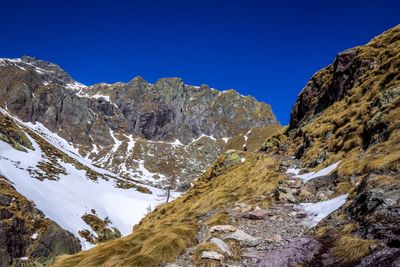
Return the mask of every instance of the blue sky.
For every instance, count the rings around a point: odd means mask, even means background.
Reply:
[[[28,55],[57,63],[79,81],[88,85],[100,82],[128,81],[139,74],[151,83],[162,77],[182,77],[187,84],[199,85],[204,83],[221,90],[233,88],[245,95],[249,94],[272,105],[273,110],[282,124],[287,124],[290,116],[290,110],[298,94],[313,73],[331,63],[337,53],[347,48],[363,44],[383,31],[400,23],[400,1],[273,1],[238,0],[164,1],[42,1],[2,1],[0,19],[0,57],[17,57]]]

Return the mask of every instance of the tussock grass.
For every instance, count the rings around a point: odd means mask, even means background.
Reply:
[[[195,250],[194,254],[191,259],[193,263],[197,266],[213,266],[214,262],[213,260],[202,259],[201,257],[203,252],[206,251],[213,251],[222,254],[224,253],[214,244],[210,242],[206,242],[198,245]]]
[[[360,227],[356,224],[354,223],[351,223],[344,225],[342,228],[341,232],[346,235],[348,235],[352,233],[358,229]]]
[[[223,212],[223,211],[217,213],[208,219],[207,219],[205,223],[209,226],[220,225],[225,225],[229,224],[230,220],[229,215],[227,212]]]
[[[339,259],[342,263],[354,263],[358,261],[365,256],[369,254],[371,250],[370,247],[376,242],[373,240],[368,240],[355,237],[347,235],[343,236],[337,241],[332,249],[332,252],[338,260]]]
[[[141,254],[149,257],[154,259],[158,259],[161,262],[168,262],[172,261],[183,252],[184,252],[187,247],[190,243],[185,241],[185,240],[175,233],[167,232],[165,234],[161,233],[150,238],[145,241],[141,250]]]
[[[232,252],[232,258],[236,260],[239,260],[241,258],[242,252],[241,246],[239,242],[231,239],[232,240],[227,240],[226,242],[230,248]]]

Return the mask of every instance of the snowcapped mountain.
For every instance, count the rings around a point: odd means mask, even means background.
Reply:
[[[233,90],[219,91],[205,85],[197,86],[186,85],[180,78],[163,78],[151,85],[139,76],[127,83],[101,84],[86,87],[72,79],[68,74],[55,64],[29,57],[18,59],[0,59],[0,106],[24,122],[38,123],[38,130],[48,128],[42,132],[57,134],[71,144],[77,155],[89,159],[97,166],[102,167],[124,177],[141,181],[153,186],[162,187],[169,178],[173,177],[182,190],[187,188],[190,182],[207,168],[220,154],[229,149],[243,149],[244,144],[250,152],[257,150],[263,141],[280,127],[269,105],[259,102],[251,96],[243,96]]]

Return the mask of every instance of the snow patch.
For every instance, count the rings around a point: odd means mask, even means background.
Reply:
[[[244,135],[245,143],[246,143],[248,139],[248,135],[251,133],[252,129],[252,128]]]
[[[329,200],[315,203],[300,203],[300,206],[302,206],[303,210],[307,212],[309,214],[303,221],[304,224],[310,227],[312,227],[316,226],[319,222],[325,218],[330,214],[341,207],[346,201],[348,196],[349,195],[345,194]]]
[[[225,137],[221,139],[225,142],[225,144],[229,141],[230,137]]]
[[[184,146],[177,138],[175,141],[170,144],[175,147],[178,146]]]
[[[127,152],[129,152],[135,147],[136,141],[134,139],[132,134],[128,135],[130,136],[127,136],[129,140],[127,147]]]
[[[216,138],[214,136],[204,135],[206,134],[201,134],[201,136],[199,136],[199,137],[192,140],[191,143],[193,143],[199,141],[201,138],[206,137],[212,140],[216,141]]]
[[[341,161],[339,161],[325,168],[315,172],[306,173],[301,175],[298,175],[301,170],[302,169],[299,169],[289,168],[286,173],[296,174],[295,175],[295,177],[298,178],[302,179],[305,182],[320,177],[330,174],[332,171],[336,169],[340,162]]]
[[[35,234],[32,234],[30,238],[34,240],[36,240],[38,236],[38,233],[33,233]]]

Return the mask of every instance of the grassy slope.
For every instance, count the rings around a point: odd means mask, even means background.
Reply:
[[[264,153],[249,153],[238,155],[247,157],[243,164],[238,160],[228,160],[230,156],[224,155],[204,174],[195,182],[195,186],[177,200],[161,206],[142,220],[131,235],[99,245],[91,250],[68,256],[59,257],[54,266],[156,266],[161,263],[171,261],[189,246],[194,244],[197,231],[202,222],[211,218],[219,210],[236,202],[256,203],[266,206],[272,203],[271,194],[279,180],[284,179],[278,157],[272,156],[278,154],[291,157],[302,147],[306,138],[310,141],[301,157],[306,166],[314,161],[321,152],[327,151],[326,159],[315,168],[320,168],[342,159],[338,169],[337,195],[351,191],[356,195],[356,187],[367,173],[399,173],[400,147],[398,141],[400,137],[399,99],[398,90],[399,83],[400,27],[398,26],[371,41],[368,45],[357,48],[357,57],[374,61],[376,65],[362,75],[352,88],[348,90],[343,99],[334,103],[320,114],[316,116],[305,125],[276,135],[268,140],[263,147]],[[373,142],[365,148],[365,133],[369,124],[373,130],[374,124],[383,125],[389,134],[381,136],[379,131],[373,134]],[[333,77],[329,67],[315,75],[328,84]],[[362,250],[369,242],[356,239],[350,236],[340,240],[343,243],[356,240]],[[353,257],[365,255],[364,251],[354,253]],[[336,250],[338,256],[343,257],[342,251]],[[351,230],[349,225],[346,232]]]

